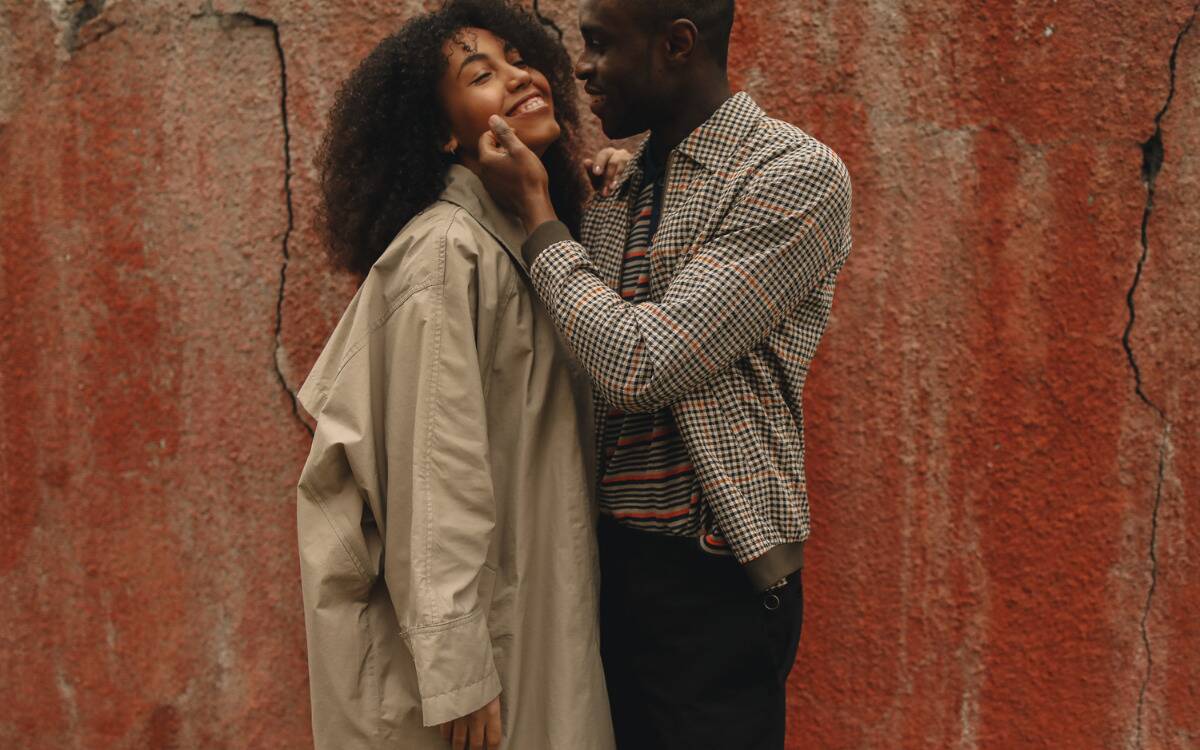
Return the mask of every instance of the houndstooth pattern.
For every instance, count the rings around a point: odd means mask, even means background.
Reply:
[[[830,149],[793,126],[767,117],[745,92],[733,97],[670,154],[660,224],[651,252],[650,302],[627,304],[617,292],[633,184],[639,184],[640,158],[632,159],[613,196],[597,198],[586,215],[580,243],[559,241],[540,254],[531,269],[532,280],[603,400],[627,412],[647,412],[671,405],[700,479],[705,508],[741,563],[751,561],[778,544],[802,541],[809,536],[809,510],[804,471],[802,393],[809,366],[828,321],[836,278],[850,251],[851,188],[845,165]],[[602,436],[605,407],[597,405],[597,428]]]

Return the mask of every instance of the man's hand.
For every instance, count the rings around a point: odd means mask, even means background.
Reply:
[[[629,151],[609,146],[599,151],[593,159],[585,159],[583,164],[593,188],[600,192],[602,196],[609,196],[615,187],[617,179],[633,156]]]
[[[493,115],[488,122],[492,129],[481,136],[478,152],[482,178],[489,193],[500,206],[516,214],[530,233],[544,222],[557,220],[549,195],[548,176],[540,158],[524,145],[508,124],[499,115]]]
[[[464,717],[439,725],[443,738],[451,742],[452,750],[464,750],[468,747],[472,750],[495,750],[500,747],[502,732],[500,713],[500,700],[499,696],[480,709]]]

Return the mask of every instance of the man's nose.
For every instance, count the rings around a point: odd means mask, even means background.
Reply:
[[[574,75],[578,80],[585,81],[589,79],[594,73],[594,65],[582,52],[575,62],[574,67]]]

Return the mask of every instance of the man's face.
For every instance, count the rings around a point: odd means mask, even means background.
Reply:
[[[648,28],[633,8],[634,3],[620,0],[583,0],[580,5],[580,28],[584,43],[583,50],[575,64],[575,76],[584,83],[585,91],[591,96],[590,109],[600,119],[604,133],[611,139],[625,138],[650,129],[662,105],[654,62],[653,48],[654,30]]]

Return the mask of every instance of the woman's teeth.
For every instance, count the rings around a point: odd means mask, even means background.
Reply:
[[[522,104],[513,111],[512,115],[519,115],[524,114],[545,108],[547,106],[545,100],[541,97],[533,97]]]

